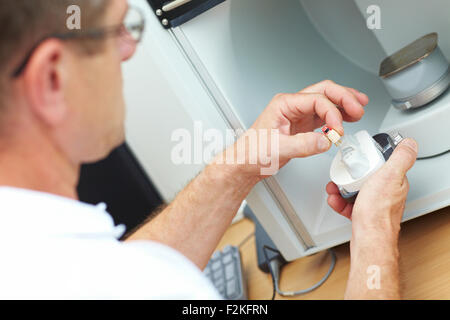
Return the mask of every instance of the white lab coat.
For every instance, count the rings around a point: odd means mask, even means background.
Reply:
[[[27,190],[0,186],[0,299],[220,299],[219,295],[210,282],[194,264],[181,254],[171,248],[155,242],[147,241],[124,243],[117,240],[126,231],[123,225],[115,226],[104,204],[93,206],[69,199],[49,194]]]

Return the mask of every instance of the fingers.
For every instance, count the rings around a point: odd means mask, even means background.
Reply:
[[[359,92],[355,89],[348,88],[337,84],[330,80],[326,80],[306,88],[300,92],[305,93],[314,93],[314,92],[323,94],[329,99],[336,105],[343,108],[344,112],[348,115],[347,119],[351,121],[356,121],[362,118],[364,114],[364,110],[363,106],[367,105],[369,98],[364,94]]]
[[[327,194],[331,195],[334,194],[340,194],[339,190],[336,184],[332,182],[329,182],[326,187],[326,190]]]
[[[294,122],[302,119],[306,115],[317,115],[328,126],[342,133],[343,133],[343,126],[342,124],[343,120],[341,112],[336,107],[327,97],[321,94],[313,93],[297,93],[293,94],[283,94],[277,95],[275,99],[280,99],[283,101],[281,111],[283,114],[289,121]]]
[[[329,182],[326,187],[326,190],[329,196],[328,197],[327,201],[329,206],[335,211],[340,214],[349,219],[351,219],[352,215],[353,208],[353,204],[348,202],[341,196],[338,188],[333,182]]]
[[[366,106],[368,104],[369,100],[368,96],[364,94],[353,88],[348,87],[344,87],[348,90],[353,93],[358,100],[361,104],[362,106]],[[355,118],[349,115],[344,111],[346,110],[342,110],[343,118],[344,121],[347,122],[356,122],[360,120],[360,118]]]
[[[301,133],[291,136],[280,136],[280,145],[282,149],[280,151],[284,157],[286,157],[290,159],[295,158],[300,158],[309,156],[314,155],[328,151],[331,146],[331,142],[322,134],[317,132],[309,132],[307,133]]]
[[[366,106],[369,102],[369,99],[367,95],[355,89],[350,87],[345,87],[353,93],[361,104],[362,106]]]
[[[335,211],[345,217],[349,219],[351,219],[353,207],[353,204],[348,202],[339,195],[334,194],[329,196],[327,200],[329,206]]]
[[[403,181],[408,170],[410,170],[414,164],[417,158],[418,147],[416,142],[412,139],[409,138],[404,140],[397,146],[383,169],[389,176],[399,181]]]

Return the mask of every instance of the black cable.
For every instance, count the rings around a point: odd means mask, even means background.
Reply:
[[[271,275],[273,286],[273,293],[271,299],[271,300],[275,300],[276,293],[276,289],[275,276],[271,267],[270,266],[270,262],[267,254],[267,250],[270,250],[274,252],[279,254],[279,251],[270,247],[269,247],[266,245],[263,246],[263,251],[267,265],[269,266],[269,270]]]
[[[255,232],[253,232],[250,234],[239,243],[238,246],[239,249],[245,244],[254,236],[255,236]]]
[[[435,158],[441,156],[450,152],[450,150],[446,150],[448,151],[445,151],[441,153],[435,155],[424,157],[417,158],[417,160],[425,160]]]
[[[330,266],[327,272],[323,278],[318,282],[314,285],[306,289],[292,292],[286,292],[282,291],[279,287],[279,283],[278,283],[280,275],[281,265],[280,261],[276,259],[269,260],[267,254],[266,249],[279,254],[281,253],[277,250],[266,246],[264,246],[263,249],[266,261],[268,264],[269,270],[272,277],[274,290],[272,300],[274,300],[276,292],[283,296],[292,296],[304,294],[308,293],[316,289],[322,285],[329,277],[334,269],[336,262],[336,256],[333,250],[331,249],[328,250],[330,253],[332,261]]]

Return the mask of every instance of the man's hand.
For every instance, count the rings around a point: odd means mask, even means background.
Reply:
[[[335,211],[352,220],[351,259],[351,270],[347,290],[346,297],[351,299],[358,298],[399,298],[398,261],[398,238],[401,221],[409,188],[406,172],[414,165],[417,155],[417,143],[411,139],[406,139],[399,144],[386,164],[365,183],[359,193],[354,205],[349,203],[340,196],[337,186],[330,182],[326,188],[328,195],[328,203]],[[381,268],[381,289],[369,290],[366,284],[368,266],[377,266]]]
[[[401,142],[385,165],[368,180],[360,191],[354,205],[349,203],[340,196],[337,186],[331,182],[327,185],[328,203],[334,210],[353,221],[353,228],[354,236],[358,236],[363,233],[367,236],[367,232],[377,232],[389,235],[397,235],[400,228],[400,224],[406,199],[409,189],[409,185],[406,175],[407,171],[412,167],[415,162],[417,155],[417,145],[415,141],[411,139],[406,139]]]
[[[228,162],[228,151],[218,155],[185,189],[181,191],[170,205],[154,219],[144,225],[129,237],[129,241],[146,239],[162,242],[180,251],[201,268],[207,264],[210,257],[241,204],[256,183],[265,176],[261,174],[261,168],[272,165],[257,161],[253,165],[245,158],[243,164],[236,161]],[[239,141],[244,147],[244,157],[248,157],[247,151],[262,148],[257,137],[256,144],[248,143],[250,132],[261,134],[265,132],[270,136],[272,129],[279,130],[279,147],[276,151],[279,156],[279,168],[293,158],[310,156],[330,149],[330,144],[323,134],[311,132],[325,123],[343,133],[342,121],[358,121],[364,114],[363,106],[369,102],[367,96],[355,90],[338,85],[330,81],[324,81],[294,94],[281,94],[276,96],[254,124],[234,145],[227,149],[233,156],[239,153]],[[270,160],[271,155],[267,154]]]
[[[368,104],[369,98],[355,89],[338,85],[330,80],[326,80],[306,88],[297,93],[276,95],[252,126],[249,131],[240,138],[249,140],[249,134],[255,132],[259,137],[265,131],[270,140],[270,131],[274,129],[279,131],[279,146],[278,150],[279,168],[283,167],[290,159],[305,157],[325,152],[330,148],[331,144],[327,138],[321,133],[312,131],[325,124],[343,134],[343,121],[352,122],[360,120],[364,113],[364,106]],[[248,166],[248,170],[251,175],[260,175],[260,167],[269,167],[270,164],[258,162],[258,165]],[[273,142],[269,141],[267,147],[268,158],[274,157],[270,146]],[[246,142],[246,148],[252,151],[257,147]]]

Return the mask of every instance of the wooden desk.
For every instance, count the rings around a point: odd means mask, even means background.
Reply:
[[[401,256],[400,260],[402,291],[402,298],[407,299],[450,299],[450,207],[443,209],[403,223],[399,243]],[[314,255],[291,262],[282,269],[280,288],[285,291],[305,289],[320,280],[329,268],[330,258],[328,252],[324,251]],[[285,298],[277,295],[275,299],[343,299],[350,265],[350,257],[349,244],[347,243],[334,248],[337,258],[336,267],[328,280],[320,287],[311,293],[291,298]],[[272,282],[270,276],[258,270],[254,237],[241,246],[241,254],[243,262],[244,274],[247,279],[249,299],[270,299],[272,295]],[[237,245],[254,231],[254,225],[250,220],[244,219],[229,228],[219,244],[219,249],[228,244]]]

